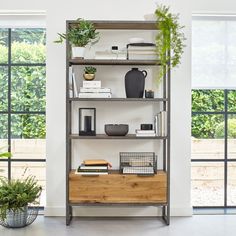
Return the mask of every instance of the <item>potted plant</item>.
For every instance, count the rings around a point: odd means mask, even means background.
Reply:
[[[158,5],[155,14],[159,30],[160,30],[156,37],[156,51],[159,57],[160,63],[168,69],[176,67],[180,64],[182,53],[183,55],[183,50],[185,46],[184,42],[186,39],[184,34],[181,30],[185,27],[179,24],[179,14],[172,14],[169,10],[170,6]],[[159,79],[162,77],[166,70],[160,70]]]
[[[85,80],[93,80],[95,78],[96,68],[91,66],[89,67],[85,67],[84,71],[84,75],[83,76]]]
[[[42,188],[37,182],[34,176],[30,176],[25,179],[21,180],[17,179],[18,180],[10,180],[10,181],[6,178],[1,177],[0,180],[0,221],[5,223],[2,225],[14,228],[23,227],[29,224],[27,221],[28,215],[28,204],[38,204],[37,200],[41,194]],[[34,221],[30,222],[31,223]]]
[[[68,40],[71,46],[72,50],[72,58],[84,58],[85,46],[90,43],[93,44],[97,42],[99,38],[99,34],[96,30],[93,23],[80,18],[76,20],[78,24],[77,26],[77,24],[69,29],[67,33],[58,33],[59,37],[59,39],[53,42],[57,43],[61,43],[65,40]]]

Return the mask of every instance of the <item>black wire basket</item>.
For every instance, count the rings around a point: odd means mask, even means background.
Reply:
[[[147,175],[153,175],[157,173],[157,157],[156,157],[154,152],[120,152],[120,173],[124,174],[128,174]]]
[[[33,223],[37,217],[38,215],[39,210],[39,206],[26,206],[28,207],[24,207],[19,210],[15,211],[16,212],[12,211],[7,212],[7,216],[4,220],[0,218],[0,225],[1,225],[7,228],[21,228],[29,225]]]

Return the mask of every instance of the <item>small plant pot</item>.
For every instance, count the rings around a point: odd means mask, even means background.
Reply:
[[[83,59],[85,54],[85,47],[72,47],[72,58],[74,59],[79,58]]]
[[[90,80],[94,80],[95,76],[95,74],[86,74],[86,73],[83,75],[84,79],[89,81]]]
[[[11,228],[18,228],[26,226],[28,214],[28,206],[25,206],[15,211],[11,210],[9,210],[7,211],[6,220],[7,225]]]

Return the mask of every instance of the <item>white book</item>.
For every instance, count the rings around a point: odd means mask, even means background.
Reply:
[[[80,90],[81,93],[111,93],[111,89],[109,88],[85,88],[81,87]]]
[[[79,93],[79,98],[111,98],[111,93]]]
[[[139,134],[141,133],[136,133],[136,137],[154,137],[157,135],[154,133],[143,133]]]
[[[155,134],[155,130],[136,130],[136,133],[139,134]]]
[[[131,60],[157,60],[158,58],[159,57],[155,54],[128,54],[128,59]]]
[[[75,174],[82,175],[106,175],[109,173],[107,172],[81,172],[75,171]]]
[[[73,91],[74,97],[78,97],[78,89],[76,80],[75,75],[75,73],[72,73],[72,77],[73,87]]]
[[[74,94],[73,93],[73,80],[72,75],[73,71],[72,70],[72,66],[70,66],[69,69],[69,79],[68,77],[69,81],[69,98],[73,98]]]
[[[83,81],[83,88],[101,88],[101,81]]]
[[[141,51],[156,51],[156,47],[154,46],[129,46],[128,49],[128,51],[136,50]]]

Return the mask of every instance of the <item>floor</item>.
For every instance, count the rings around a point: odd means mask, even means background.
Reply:
[[[0,227],[0,236],[54,236],[107,236],[152,236],[156,235],[165,236],[236,236],[236,215],[213,215],[209,216],[203,215],[202,216],[196,215],[192,217],[172,217],[170,226],[165,226],[161,220],[152,218],[117,218],[105,219],[93,218],[95,219],[87,218],[75,218],[70,226],[65,226],[65,219],[62,217],[47,217],[39,216],[33,224],[27,227],[20,229],[9,229]]]

